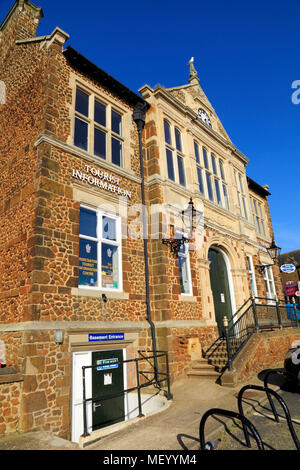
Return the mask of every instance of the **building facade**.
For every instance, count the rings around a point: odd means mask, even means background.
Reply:
[[[82,431],[82,366],[99,365],[99,370],[112,359],[118,362],[120,388],[135,384],[131,366],[122,362],[137,356],[139,350],[162,350],[168,352],[172,380],[184,376],[192,361],[198,359],[221,332],[224,316],[230,317],[251,294],[272,299],[282,294],[278,266],[271,267],[261,276],[255,266],[270,263],[266,248],[274,238],[267,198],[269,191],[246,176],[247,159],[232,143],[201,87],[192,60],[188,85],[172,88],[142,86],[137,95],[65,43],[69,36],[58,27],[48,36],[35,36],[43,11],[28,0],[16,0],[0,27],[0,78],[6,89],[6,100],[0,107],[1,188],[0,197],[1,222],[0,287],[0,343],[7,368],[0,369],[0,434],[18,430],[44,429],[77,441]],[[191,199],[197,209],[196,228],[190,243],[184,243],[175,255],[164,241],[185,236],[186,228],[179,216]],[[145,121],[141,142],[133,113],[138,108],[145,109]],[[91,373],[87,379],[87,389],[91,394],[94,378]],[[110,385],[111,377],[105,376],[103,385]],[[143,216],[144,210],[147,216],[146,232]],[[127,419],[128,405],[123,403]]]

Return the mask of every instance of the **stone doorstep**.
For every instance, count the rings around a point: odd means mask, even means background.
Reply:
[[[79,444],[77,445],[82,449],[114,433],[120,432],[127,428],[127,427],[141,422],[141,420],[144,420],[151,416],[153,416],[166,410],[172,403],[172,399],[168,401],[165,397],[164,402],[164,406],[160,409],[148,414],[141,417],[136,417],[110,426],[94,431],[90,435],[83,437],[85,436],[80,436]]]

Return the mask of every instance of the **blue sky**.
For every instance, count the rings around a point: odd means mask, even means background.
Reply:
[[[159,2],[127,1],[101,2],[94,0],[79,1],[73,0],[32,0],[35,4],[43,8],[44,16],[38,29],[38,35],[49,34],[57,25],[70,35],[67,45],[72,46],[111,75],[136,92],[145,83],[154,86],[158,84],[168,87],[186,84],[188,79],[187,63],[193,55],[201,85],[233,142],[250,160],[247,169],[247,175],[262,185],[268,184],[272,195],[269,199],[271,213],[277,244],[282,247],[282,253],[300,249],[300,206],[299,183],[300,123],[300,104],[292,103],[292,83],[300,78],[300,0],[279,1],[261,0],[217,0],[213,2],[198,0],[186,2],[163,0]],[[0,0],[0,22],[13,4],[13,0]]]

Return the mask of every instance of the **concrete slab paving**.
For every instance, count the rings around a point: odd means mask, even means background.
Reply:
[[[120,431],[102,438],[98,441],[87,446],[83,450],[96,450],[100,451],[111,450],[175,450],[179,451],[186,450],[200,450],[199,431],[199,424],[204,413],[210,408],[224,408],[229,410],[238,411],[237,394],[244,384],[240,384],[234,388],[221,387],[213,378],[190,379],[181,380],[172,385],[171,391],[174,396],[171,405],[165,410],[150,416],[141,418],[133,424]],[[37,431],[23,434],[16,433],[0,438],[0,450],[79,450],[79,446],[66,440],[54,436],[46,432]],[[205,428],[205,441],[210,440],[224,431],[224,423],[211,416],[207,421]],[[245,409],[249,411],[253,408],[253,403],[259,403],[266,398],[259,392],[251,391],[245,404]],[[255,376],[247,380],[247,384],[264,385],[259,377]],[[275,384],[270,386],[276,391],[280,388]]]

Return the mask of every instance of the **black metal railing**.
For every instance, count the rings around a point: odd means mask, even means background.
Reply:
[[[276,298],[256,297],[251,295],[235,313],[231,318],[224,322],[223,332],[204,353],[204,357],[209,360],[222,348],[226,347],[227,361],[223,369],[227,368],[231,370],[233,361],[238,354],[243,348],[254,333],[262,330],[279,328],[280,329],[287,327],[300,327],[300,308],[294,303],[288,305]]]
[[[93,370],[99,366],[96,365],[82,366],[83,401],[83,432],[82,437],[86,437],[90,435],[88,431],[87,414],[87,405],[90,403],[99,403],[103,401],[119,397],[132,392],[137,391],[138,403],[138,417],[143,417],[142,406],[141,389],[152,386],[164,392],[166,398],[169,400],[173,398],[171,393],[170,384],[170,379],[168,355],[167,351],[156,351],[156,354],[152,351],[138,351],[140,357],[122,361],[122,364],[135,364],[136,386],[125,389],[118,393],[109,394],[87,398],[86,393],[86,370],[89,369]],[[140,362],[146,363],[153,368],[150,370],[140,370]],[[154,360],[156,363],[159,358],[161,370],[156,371],[150,360]],[[110,362],[110,366],[116,365],[118,361],[114,362]],[[162,384],[167,384],[167,389],[163,390]]]

